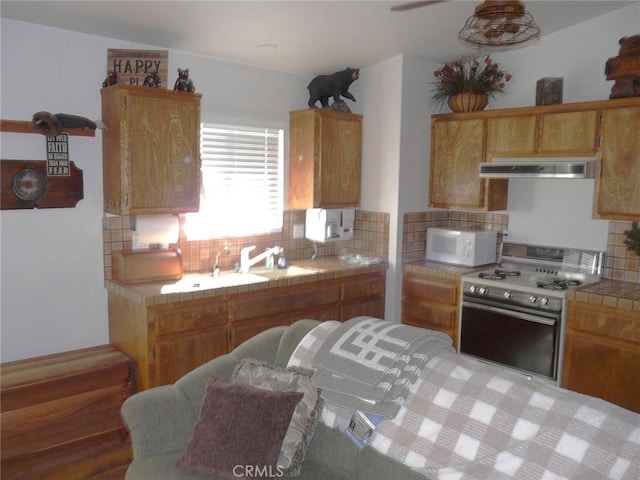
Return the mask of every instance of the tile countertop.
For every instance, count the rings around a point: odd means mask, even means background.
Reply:
[[[471,267],[448,264],[424,260],[420,260],[403,264],[403,271],[408,272],[422,273],[434,276],[440,276],[444,278],[454,279],[458,279],[463,275],[492,268],[496,266],[495,264],[491,265],[485,265],[477,267]]]
[[[569,291],[569,300],[573,300],[590,303],[598,304],[640,312],[640,284],[608,279]]]
[[[176,293],[161,293],[162,287],[177,282],[173,281],[133,284],[123,284],[110,280],[105,280],[105,286],[109,292],[126,297],[134,301],[148,306],[195,299],[227,295],[295,284],[324,280],[353,275],[386,271],[387,267],[387,262],[371,265],[351,264],[341,261],[339,257],[323,257],[316,259],[290,261],[288,266],[311,270],[307,272],[299,272],[296,268],[267,270],[263,268],[251,268],[250,273],[268,277],[268,281],[228,287],[223,287]],[[191,274],[200,274],[208,277],[209,272],[185,272],[185,276]]]

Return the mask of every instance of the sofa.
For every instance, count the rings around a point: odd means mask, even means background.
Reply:
[[[299,475],[298,479],[463,480],[567,479],[588,478],[628,480],[640,479],[640,415],[598,398],[587,396],[493,365],[463,356],[441,345],[451,338],[437,332],[370,317],[356,317],[345,322],[300,320],[287,327],[277,327],[258,334],[228,354],[214,359],[172,384],[134,394],[122,406],[123,418],[131,433],[134,458],[125,479],[229,479],[276,478]],[[402,399],[396,414],[383,414],[374,429],[360,418],[365,412],[371,422],[376,409],[394,406],[398,394]],[[276,466],[275,470],[247,470],[249,466]],[[353,407],[353,403],[367,402],[367,409]],[[367,378],[373,365],[377,373]],[[388,367],[378,368],[389,358]]]
[[[126,473],[126,480],[180,480],[215,479],[220,477],[200,474],[176,468],[175,464],[184,451],[199,417],[208,381],[212,376],[228,382],[242,359],[254,359],[280,367],[285,367],[302,338],[320,322],[312,320],[300,320],[289,326],[276,327],[260,333],[245,342],[230,353],[216,358],[192,371],[173,384],[159,387],[137,393],[126,400],[122,407],[122,416],[130,432],[133,449],[133,460]],[[406,480],[425,480],[423,476],[404,465],[369,448],[359,449],[340,430],[327,427],[319,421],[302,464],[301,472],[296,478],[303,480],[360,479],[375,480],[401,479]],[[273,477],[281,476],[274,471]]]

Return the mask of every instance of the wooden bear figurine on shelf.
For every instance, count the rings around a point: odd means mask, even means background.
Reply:
[[[611,90],[610,99],[619,98],[640,96],[640,34],[623,37],[619,40],[620,47],[618,56],[609,58],[605,65],[605,74],[607,80],[616,80]]]
[[[178,91],[195,92],[195,87],[193,81],[189,77],[189,69],[184,69],[178,68],[178,77],[174,85],[174,90]]]
[[[112,85],[117,84],[118,78],[117,72],[118,71],[114,70],[109,72],[107,78],[103,81],[102,86],[104,88]]]
[[[153,87],[157,88],[161,87],[161,79],[157,71],[149,74],[145,77],[143,84],[143,86],[149,87]]]

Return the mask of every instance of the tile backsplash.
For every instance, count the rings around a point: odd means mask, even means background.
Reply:
[[[189,241],[184,232],[185,215],[180,215],[180,233],[178,243],[169,245],[171,249],[181,249],[184,272],[208,271],[212,268],[217,254],[223,250],[225,245],[229,245],[229,254],[222,253],[219,259],[221,270],[229,270],[239,261],[241,249],[255,244],[257,253],[278,244],[283,247],[289,260],[310,259],[316,252],[313,243],[304,238],[298,239],[293,238],[294,225],[305,224],[305,210],[286,210],[284,214],[282,232],[244,237],[232,237],[217,239],[194,241]],[[385,213],[356,210],[353,239],[325,244],[316,244],[318,257],[352,254],[381,257],[386,261],[388,257],[389,233],[389,214]],[[112,279],[111,260],[111,253],[116,250],[128,250],[132,248],[132,240],[133,234],[131,216],[112,216],[103,217],[103,242],[105,279]]]
[[[626,222],[610,221],[609,223],[606,265],[605,270],[605,277],[611,279],[640,284],[640,256],[632,251],[628,250],[624,242],[626,238],[624,231],[631,229],[631,222]]]

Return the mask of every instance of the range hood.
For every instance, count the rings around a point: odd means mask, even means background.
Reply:
[[[494,161],[481,163],[479,167],[479,177],[484,178],[561,178],[578,179],[595,177],[596,163],[595,157],[502,157]]]

